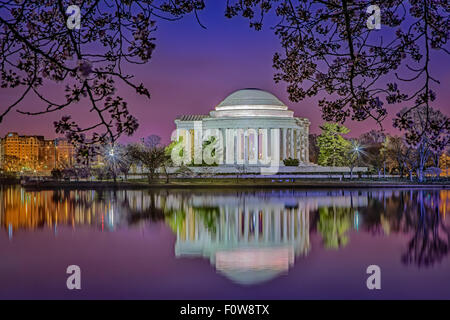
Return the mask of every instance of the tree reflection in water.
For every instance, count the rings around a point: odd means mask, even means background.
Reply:
[[[149,222],[154,222],[163,221],[165,218],[165,214],[164,209],[157,205],[157,195],[153,192],[147,190],[140,192],[140,206],[132,206],[128,200],[128,192],[125,192],[124,197],[119,200],[120,209],[126,213],[127,219],[129,225],[134,225]]]
[[[450,190],[411,190],[404,190],[395,192],[391,191],[374,191],[369,194],[369,206],[363,209],[366,230],[375,235],[383,234],[387,235],[391,232],[412,235],[403,254],[401,256],[402,263],[409,265],[411,264],[419,267],[428,267],[441,262],[443,258],[448,255],[450,243],[450,230],[445,219],[445,215],[448,210]]]
[[[423,266],[428,267],[440,262],[448,254],[450,242],[450,231],[443,220],[439,209],[439,194],[435,193],[426,193],[420,189],[417,194],[417,200],[413,201],[410,210],[404,213],[412,217],[408,221],[415,230],[413,237],[409,242],[406,252],[402,256],[402,262],[406,264],[415,264],[420,267]]]
[[[319,208],[318,215],[319,213],[318,231],[321,233],[324,245],[326,248],[335,249],[346,246],[349,241],[349,237],[348,232],[351,227],[351,215],[352,213],[351,208],[321,207],[323,208]]]

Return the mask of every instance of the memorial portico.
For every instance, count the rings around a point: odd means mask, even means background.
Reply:
[[[179,117],[175,120],[177,129],[176,134],[176,139],[183,141],[187,159],[196,163],[201,163],[202,151],[202,145],[214,135],[218,164],[235,165],[245,164],[250,165],[265,165],[277,158],[282,166],[282,160],[290,158],[299,160],[299,162],[305,164],[309,163],[309,145],[308,138],[310,121],[305,118],[294,117],[294,112],[289,110],[287,106],[271,93],[257,89],[242,89],[231,94],[220,103],[207,115],[187,115]]]

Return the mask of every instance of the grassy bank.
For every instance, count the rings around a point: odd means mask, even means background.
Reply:
[[[138,189],[143,188],[418,188],[429,187],[450,188],[450,180],[428,181],[421,183],[397,179],[393,180],[383,179],[376,180],[362,179],[346,179],[341,181],[337,179],[333,180],[327,179],[248,179],[225,178],[223,179],[201,178],[191,178],[189,179],[175,179],[167,183],[164,179],[156,180],[150,185],[147,180],[134,180],[114,182],[112,181],[57,181],[31,182],[23,185],[28,189],[85,189],[118,188]]]

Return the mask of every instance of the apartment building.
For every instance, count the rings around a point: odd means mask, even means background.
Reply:
[[[48,172],[55,168],[65,167],[74,163],[73,159],[75,154],[73,146],[66,139],[46,140],[44,136],[32,135],[20,135],[15,132],[10,132],[1,140],[0,147],[0,165],[4,171],[25,172]]]

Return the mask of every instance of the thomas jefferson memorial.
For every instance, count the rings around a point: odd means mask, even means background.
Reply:
[[[287,106],[271,93],[258,89],[249,88],[236,91],[228,96],[211,111],[209,115],[186,115],[179,117],[175,120],[176,128],[176,140],[183,141],[185,153],[183,157],[185,162],[200,164],[204,162],[211,164],[205,157],[205,141],[214,146],[214,161],[221,165],[239,165],[262,166],[276,163],[283,166],[283,160],[288,158],[297,159],[301,165],[309,165],[308,138],[310,121],[306,118],[294,117],[294,112],[289,110]]]

